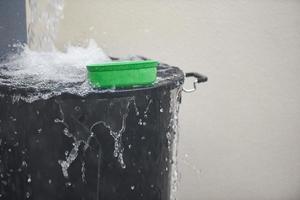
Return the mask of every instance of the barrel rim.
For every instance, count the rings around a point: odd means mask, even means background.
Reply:
[[[157,77],[162,79],[157,81],[152,85],[132,88],[114,89],[107,89],[103,90],[99,89],[95,89],[91,90],[86,93],[82,94],[75,91],[74,93],[67,90],[63,90],[63,87],[61,91],[55,90],[37,89],[33,87],[15,87],[10,85],[0,84],[0,93],[7,95],[19,95],[23,97],[34,96],[46,94],[50,93],[49,98],[56,96],[63,95],[70,95],[80,97],[86,97],[92,95],[97,95],[105,97],[116,96],[126,96],[142,92],[150,91],[161,88],[172,89],[182,86],[184,82],[184,77],[185,77],[183,72],[180,68],[163,63],[159,63],[157,73]],[[172,73],[172,75],[169,74]]]

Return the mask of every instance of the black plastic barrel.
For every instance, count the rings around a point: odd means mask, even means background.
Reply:
[[[101,91],[93,90],[84,95],[69,92],[53,93],[46,98],[43,94],[50,91],[42,90],[38,91],[29,87],[16,87],[5,84],[0,84],[0,199],[11,200],[22,200],[26,199],[41,200],[169,200],[172,188],[172,179],[175,163],[173,151],[173,145],[176,140],[178,107],[181,97],[181,90],[185,75],[178,68],[160,64],[158,71],[158,81],[151,87]]]

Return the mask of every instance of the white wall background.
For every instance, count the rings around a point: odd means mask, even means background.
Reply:
[[[179,200],[277,200],[300,200],[300,1],[293,0],[148,0],[66,0],[65,15],[57,42],[61,47],[67,42],[75,43],[87,38],[94,38],[111,56],[125,56],[129,54],[138,54],[179,66],[185,71],[197,71],[209,76],[209,82],[201,86],[196,94],[184,94],[181,112],[180,160],[181,181],[179,192]]]

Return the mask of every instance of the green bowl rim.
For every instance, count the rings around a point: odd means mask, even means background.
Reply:
[[[99,64],[90,64],[86,66],[88,71],[91,72],[111,71],[129,70],[133,70],[147,68],[154,68],[158,66],[158,61],[152,60],[141,60],[137,61],[119,61],[107,62]]]

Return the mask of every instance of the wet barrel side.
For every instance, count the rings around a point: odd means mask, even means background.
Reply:
[[[25,199],[42,200],[63,200],[67,199],[80,200],[135,200],[139,199],[152,200],[166,200],[170,199],[172,169],[173,162],[172,146],[177,133],[177,122],[174,118],[178,111],[178,105],[181,97],[180,85],[174,88],[165,86],[131,92],[107,94],[90,94],[84,97],[68,94],[61,94],[48,99],[42,99],[31,102],[25,102],[17,92],[0,91],[0,199],[21,200]]]

